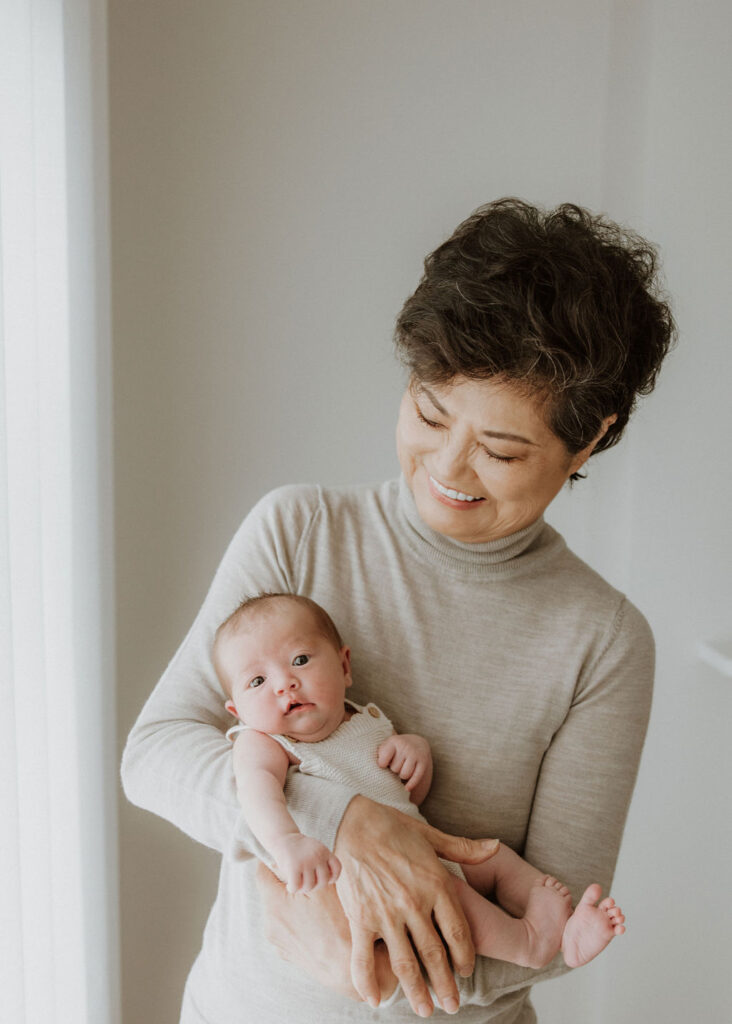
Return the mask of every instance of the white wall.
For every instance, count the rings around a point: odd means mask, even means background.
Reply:
[[[256,497],[279,482],[301,480],[336,482],[376,479],[396,472],[392,438],[401,379],[389,349],[394,316],[419,277],[421,258],[477,205],[502,194],[516,194],[547,204],[570,199],[632,222],[664,245],[669,283],[677,297],[683,341],[622,449],[596,460],[590,480],[560,499],[554,517],[580,552],[629,593],[649,615],[659,640],[659,681],[652,729],[616,883],[633,928],[595,966],[535,991],[545,1024],[664,1021],[723,1020],[730,995],[720,953],[731,936],[718,890],[731,845],[719,830],[723,807],[722,722],[729,711],[730,687],[693,661],[695,638],[732,630],[726,507],[730,500],[729,456],[718,443],[731,426],[725,389],[732,367],[724,333],[731,256],[726,239],[730,145],[727,111],[730,14],[721,0],[703,6],[585,0],[468,2],[464,0],[259,0],[113,0],[109,3],[114,296],[120,745],[142,702],[189,624],[230,534]],[[175,1024],[180,993],[214,889],[218,859],[143,812],[124,807],[121,822],[124,1024]]]

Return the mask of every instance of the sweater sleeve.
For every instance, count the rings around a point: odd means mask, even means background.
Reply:
[[[216,627],[247,597],[263,591],[295,592],[298,546],[306,536],[318,509],[318,488],[285,487],[270,493],[247,516],[228,548],[201,609],[191,629],[144,706],[128,738],[122,761],[122,782],[129,801],[172,822],[191,837],[231,857],[256,854],[267,863],[270,859],[248,829],[237,801],[230,745],[223,732],[232,723],[223,706],[224,696],[212,665],[211,650]],[[349,789],[291,772],[287,790],[289,806],[301,830],[332,847],[340,820],[353,794]]]
[[[650,712],[654,667],[654,642],[647,620],[624,598],[595,661],[584,668],[570,709],[544,755],[538,780],[523,855],[531,865],[562,880],[570,888],[575,904],[589,883],[598,882],[608,894],[637,773]],[[546,968],[536,971],[480,957],[473,977],[458,980],[463,1001],[486,1006],[509,992],[567,972],[561,953]]]

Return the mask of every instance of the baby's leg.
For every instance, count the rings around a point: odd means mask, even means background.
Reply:
[[[600,885],[594,884],[587,888],[575,910],[567,922],[561,944],[565,961],[569,967],[582,966],[599,954],[615,936],[625,933],[624,916],[620,908],[616,906],[613,899],[609,897],[595,905],[602,895]]]
[[[501,844],[497,853],[488,860],[476,865],[461,865],[468,883],[481,894],[492,895],[501,907],[514,917],[521,917],[525,912],[532,889],[537,883],[542,884],[547,876],[533,867],[506,845]]]
[[[533,883],[526,901],[525,912],[521,918],[514,918],[482,896],[466,882],[456,878],[455,883],[459,900],[467,918],[476,950],[479,954],[536,969],[546,966],[559,950],[566,923],[571,911],[571,901],[569,891],[552,877],[539,875],[539,880]]]
[[[610,897],[595,905],[601,896],[601,888],[595,884],[587,889],[573,914],[567,889],[530,865],[508,847],[501,844],[498,854],[479,865],[463,865],[463,869],[470,886],[482,893],[491,894],[498,904],[516,918],[527,916],[530,926],[544,908],[537,900],[537,893],[545,899],[541,886],[550,889],[555,885],[561,893],[567,895],[570,916],[566,923],[561,943],[565,961],[569,967],[581,966],[597,956],[615,936],[624,933],[624,916]],[[520,961],[495,953],[484,953],[513,963]]]

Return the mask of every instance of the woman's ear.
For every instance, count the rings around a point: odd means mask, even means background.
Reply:
[[[617,414],[611,414],[603,419],[600,430],[590,443],[583,449],[574,455],[570,464],[569,475],[570,476],[578,472],[589,458],[599,442],[605,435],[610,426],[617,420]]]

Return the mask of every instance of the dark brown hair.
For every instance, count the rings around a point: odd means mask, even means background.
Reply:
[[[470,379],[503,378],[545,398],[547,423],[572,455],[584,449],[600,432],[603,420],[614,413],[617,417],[594,449],[605,450],[618,442],[639,396],[652,392],[661,363],[676,336],[672,313],[659,285],[657,250],[640,236],[578,206],[567,203],[547,212],[516,198],[504,198],[480,207],[424,261],[424,277],[397,317],[395,340],[400,357],[412,376],[422,383],[445,384],[459,375]]]
[[[215,635],[213,649],[213,660],[219,679],[228,694],[231,687],[221,668],[216,652],[221,639],[235,634],[252,612],[265,610],[268,604],[282,599],[291,601],[307,608],[313,617],[318,632],[339,651],[344,646],[339,633],[327,612],[314,601],[307,597],[298,594],[273,592],[263,592],[255,596],[246,598],[218,628]]]

